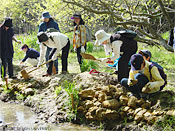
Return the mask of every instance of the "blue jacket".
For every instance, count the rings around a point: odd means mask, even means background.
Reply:
[[[31,48],[29,48],[26,53],[26,55],[22,61],[23,62],[25,62],[28,58],[37,59],[40,55],[41,54],[37,51]]]
[[[52,28],[57,29],[60,33],[60,30],[57,23],[51,18],[49,22],[48,23],[44,22],[42,22],[39,26],[39,32],[43,32],[42,31],[44,32],[48,30],[46,29]]]

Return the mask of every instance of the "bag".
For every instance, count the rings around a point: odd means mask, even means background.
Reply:
[[[156,66],[157,67],[159,72],[161,76],[165,82],[163,86],[160,87],[160,91],[164,88],[167,83],[167,76],[164,71],[162,66],[161,66],[157,63],[156,62],[152,62],[151,66],[150,64],[149,66],[150,78],[152,81],[152,76],[151,71],[152,67]]]
[[[86,31],[86,42],[88,42],[92,40],[92,35],[91,30],[87,27],[89,26],[85,25]]]
[[[137,33],[134,31],[125,29],[123,30],[117,31],[116,34],[120,34],[122,36],[133,39],[137,36]]]
[[[168,45],[171,46],[173,46],[174,36],[174,29],[171,29],[169,37]]]

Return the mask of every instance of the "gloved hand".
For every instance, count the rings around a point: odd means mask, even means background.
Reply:
[[[76,46],[75,48],[74,46],[74,52],[78,51],[77,50]]]
[[[148,93],[152,90],[150,89],[155,87],[155,83],[153,82],[149,82],[142,88],[142,92],[144,93]]]
[[[136,80],[130,80],[129,86],[133,86],[137,84],[138,82],[137,78]]]
[[[2,64],[2,61],[0,57],[0,64]]]
[[[110,60],[107,58],[99,58],[98,60],[101,62],[106,63]]]
[[[57,58],[57,57],[55,54],[54,57],[53,55],[51,59],[53,60],[51,61],[55,61]]]
[[[43,63],[40,62],[38,62],[37,67],[38,67]]]
[[[85,53],[85,49],[84,46],[81,46],[81,53]]]

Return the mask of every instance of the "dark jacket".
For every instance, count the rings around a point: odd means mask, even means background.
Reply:
[[[168,45],[173,46],[174,40],[174,36],[175,38],[174,33],[174,29],[171,29],[169,37]]]
[[[44,22],[42,22],[39,26],[39,32],[43,32],[42,31],[44,32],[48,30],[46,29],[52,28],[56,29],[60,32],[58,25],[55,21],[51,18],[49,22],[48,23]]]
[[[12,39],[14,35],[13,28],[10,28],[6,31],[4,26],[1,26],[0,29],[0,48],[1,46],[0,51],[0,55],[1,53],[0,57],[3,58],[12,58],[14,53],[13,45],[12,43]]]
[[[26,55],[22,61],[23,62],[25,62],[28,58],[37,59],[40,55],[41,54],[37,51],[31,48],[29,48],[26,53]]]
[[[121,35],[121,36],[122,37],[118,38],[117,34],[113,34],[110,39],[110,41],[111,43],[115,41],[120,40],[123,42],[121,47],[120,48],[120,52],[125,52],[123,53],[128,52],[129,52],[129,51],[137,49],[137,41],[135,41],[135,40],[131,38],[127,38]]]

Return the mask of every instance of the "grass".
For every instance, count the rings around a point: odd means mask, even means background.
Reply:
[[[175,131],[175,117],[173,116],[165,116],[163,120],[158,121],[156,124],[157,126],[163,128],[164,131]]]

